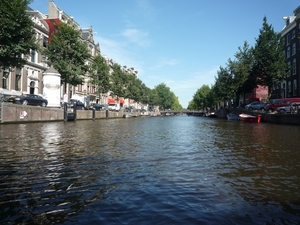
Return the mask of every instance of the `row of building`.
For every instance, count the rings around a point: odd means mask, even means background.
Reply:
[[[27,63],[21,68],[10,68],[8,67],[0,68],[0,93],[3,96],[16,95],[20,95],[24,93],[31,94],[37,94],[45,97],[45,89],[44,76],[50,68],[47,64],[46,56],[35,50],[31,50],[30,54],[27,58]],[[43,48],[47,48],[48,39],[55,30],[60,22],[66,23],[80,31],[82,41],[86,42],[91,56],[91,62],[94,56],[101,54],[99,43],[94,42],[92,26],[88,28],[80,28],[79,24],[72,17],[67,14],[55,4],[53,0],[48,0],[48,14],[46,15],[37,10],[27,7],[27,12],[34,24],[34,28],[39,45]],[[74,98],[85,102],[96,102],[101,104],[105,104],[118,101],[123,106],[131,106],[140,107],[132,100],[128,99],[124,99],[120,96],[116,97],[112,97],[110,92],[99,95],[95,93],[95,87],[89,83],[89,79],[87,76],[83,85],[74,86],[67,84],[65,91],[61,85],[60,92],[61,99],[65,92],[67,93],[69,98]],[[137,78],[138,72],[133,67],[122,66],[122,69],[126,72],[135,75]],[[114,64],[114,61],[106,56],[103,56],[110,67]]]
[[[7,95],[18,95],[25,93],[44,95],[44,90],[43,75],[49,68],[46,61],[46,57],[37,51],[32,50],[28,58],[25,66],[21,68],[0,68],[0,94]],[[300,6],[293,11],[293,16],[283,16],[285,23],[283,29],[279,32],[285,41],[285,46],[283,50],[287,63],[290,65],[291,69],[286,78],[282,82],[277,84],[272,87],[272,98],[300,97],[300,10]],[[37,39],[41,47],[47,46],[49,36],[54,32],[59,22],[65,22],[81,32],[81,39],[86,42],[92,58],[97,55],[101,54],[99,43],[95,43],[93,36],[94,33],[92,27],[88,28],[80,28],[79,24],[70,16],[57,6],[55,4],[53,0],[48,0],[48,16],[36,10],[34,10],[28,7],[27,12],[34,23],[34,27]],[[103,104],[111,103],[117,100],[112,97],[110,92],[101,94],[100,96],[95,94],[95,88],[89,82],[88,76],[84,84],[75,86],[67,85],[67,90],[60,90],[60,97],[66,92],[70,98],[87,99],[92,102],[97,102]],[[246,101],[250,101],[254,99],[262,100],[262,96],[266,96],[268,93],[267,89],[263,87],[259,87],[245,96]],[[121,105],[126,106],[134,105],[135,107],[140,108],[132,100],[119,97],[117,99]],[[123,69],[127,72],[137,76],[138,72],[132,67],[123,66]],[[114,61],[104,56],[108,65],[112,66]]]

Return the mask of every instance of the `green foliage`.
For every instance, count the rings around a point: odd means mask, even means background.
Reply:
[[[222,101],[230,99],[234,96],[234,76],[231,69],[228,67],[222,68],[224,67],[220,67],[220,70],[217,72],[218,76],[216,77],[216,81],[214,85],[214,89],[217,99]]]
[[[127,75],[124,71],[123,72],[120,65],[116,63],[113,64],[112,71],[113,71],[110,77],[111,90],[114,94],[115,95],[121,97],[121,96],[126,98],[128,95],[128,86],[130,78],[128,77],[128,73]]]
[[[188,105],[188,108],[186,109],[193,110],[197,110],[197,106],[195,102],[193,101],[195,100],[191,100]]]
[[[182,107],[179,102],[178,97],[172,92],[173,99],[173,103],[171,107],[172,110],[181,110],[182,108]]]
[[[149,96],[149,104],[154,106],[155,105],[159,105],[159,101],[160,103],[158,93],[156,89],[150,89]]]
[[[169,87],[168,87],[163,83],[161,84],[160,84],[154,88],[156,90],[158,97],[158,105],[159,105],[161,109],[171,109],[172,105],[174,101],[173,97],[173,93],[171,92]]]
[[[253,72],[254,57],[253,52],[253,48],[249,46],[249,45],[245,40],[243,47],[244,48],[238,47],[239,51],[235,54],[236,62],[235,73],[234,71],[235,76],[234,83],[235,83],[237,96],[242,93],[248,93],[252,91],[256,86],[257,88],[257,81],[256,83],[257,78]]]
[[[283,41],[280,34],[274,32],[273,27],[267,23],[267,19],[265,16],[263,19],[263,25],[260,31],[259,37],[256,40],[254,51],[255,62],[254,67],[254,71],[257,76],[257,83],[264,86],[270,87],[274,84],[279,82],[286,77],[288,70],[288,66],[285,60],[283,53],[282,54],[283,48]]]
[[[193,97],[193,103],[195,107],[197,110],[205,108],[210,107],[212,106],[210,101],[209,100],[209,95],[211,91],[210,87],[207,85],[202,85],[202,87],[197,90]]]
[[[48,46],[44,53],[48,58],[48,64],[53,66],[61,75],[61,81],[75,86],[79,84],[83,84],[85,75],[88,70],[89,70],[89,66],[86,64],[87,60],[91,57],[87,48],[87,44],[79,39],[80,35],[80,31],[76,30],[70,26],[64,23],[60,23],[57,33],[53,34],[51,37],[51,41]]]
[[[26,56],[30,54],[30,50],[38,48],[37,42],[34,30],[34,25],[26,12],[26,8],[29,3],[30,5],[31,0],[1,0],[0,3],[0,67],[6,66],[17,67],[22,67],[27,61],[22,58],[22,54]]]
[[[91,79],[90,78],[91,85],[92,83],[95,87],[95,92],[99,94],[103,93],[107,93],[110,89],[110,80],[109,67],[106,63],[104,58],[100,55],[96,55],[98,56],[95,56],[92,64],[90,70],[89,75]]]

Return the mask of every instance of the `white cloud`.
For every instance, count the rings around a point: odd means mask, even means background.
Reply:
[[[139,73],[143,71],[142,66],[143,62],[139,60],[137,60],[138,56],[137,58],[134,52],[129,49],[127,49],[127,45],[124,41],[122,42],[110,39],[108,39],[97,35],[95,36],[94,37],[95,41],[100,43],[100,47],[101,53],[102,56],[106,55],[107,57],[122,66],[133,67],[139,72]]]
[[[147,32],[136,29],[127,29],[122,32],[122,35],[128,39],[129,41],[134,43],[138,45],[143,47],[148,46],[149,46],[151,42],[150,41],[148,37],[148,33]]]
[[[175,59],[174,57],[174,59],[168,58],[164,58],[160,59],[153,67],[149,68],[153,70],[155,69],[157,69],[167,66],[172,66],[177,65],[180,61],[179,59]]]

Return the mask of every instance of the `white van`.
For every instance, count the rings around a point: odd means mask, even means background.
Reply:
[[[119,111],[120,110],[120,106],[119,105],[114,103],[110,103],[109,105],[108,103],[108,110],[111,111]]]

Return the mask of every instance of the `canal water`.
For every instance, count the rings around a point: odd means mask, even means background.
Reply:
[[[87,121],[18,124],[0,125],[0,224],[221,224],[300,224],[300,127],[261,123],[248,123],[201,117],[176,116],[169,117],[134,118]]]

